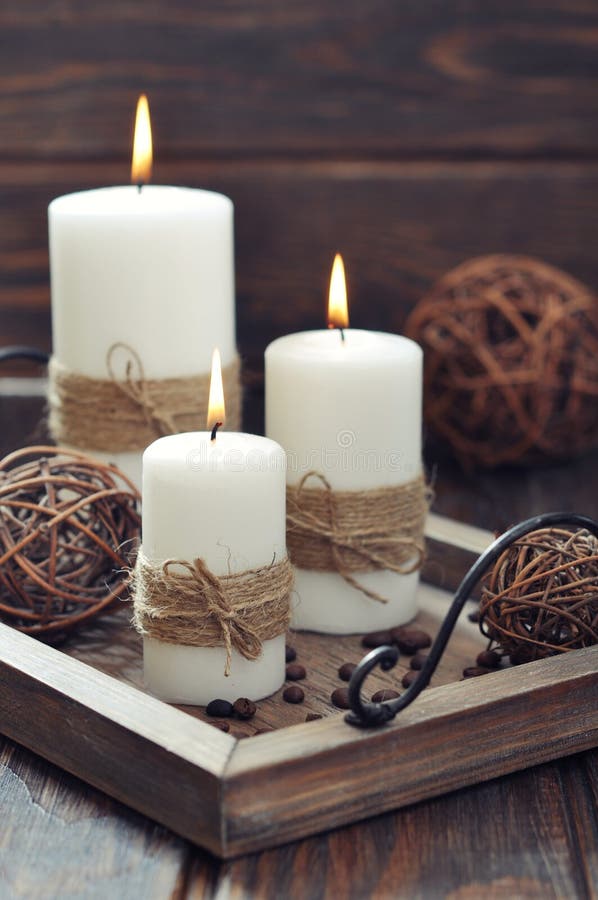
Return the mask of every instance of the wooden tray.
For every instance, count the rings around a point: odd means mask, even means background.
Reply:
[[[0,625],[0,730],[9,737],[223,858],[272,846],[597,745],[598,741],[598,647],[460,682],[462,667],[471,664],[484,643],[477,628],[463,615],[431,687],[390,725],[369,732],[350,727],[330,702],[330,692],[339,685],[337,667],[343,661],[358,661],[364,652],[357,637],[333,638],[304,633],[291,638],[307,670],[306,701],[301,707],[285,704],[279,696],[260,703],[257,717],[249,723],[233,723],[234,734],[225,734],[205,722],[199,709],[169,706],[142,692],[140,640],[128,626],[130,610],[126,607],[60,649],[48,647],[7,627]],[[432,515],[427,528],[431,552],[424,576],[437,586],[422,583],[420,625],[434,634],[451,598],[450,591],[472,560],[491,540],[491,534]],[[408,664],[407,658],[393,672],[377,674],[366,683],[372,692],[383,686],[397,686]],[[323,715],[322,720],[304,722],[309,710]],[[240,740],[267,726],[278,730]]]

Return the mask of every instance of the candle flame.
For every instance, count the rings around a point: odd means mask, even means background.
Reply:
[[[329,328],[345,328],[349,326],[345,272],[342,256],[337,253],[334,259],[331,275],[329,292],[328,315],[328,324]]]
[[[225,406],[221,366],[221,360],[219,351],[216,347],[213,352],[208,406],[207,423],[207,428],[210,432],[218,423],[221,427],[225,421]]]
[[[137,105],[134,134],[131,173],[131,182],[138,185],[148,183],[151,177],[153,156],[152,151],[152,137],[149,107],[146,95],[142,94],[139,98]]]

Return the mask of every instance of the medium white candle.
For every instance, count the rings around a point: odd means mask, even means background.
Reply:
[[[286,448],[288,484],[296,485],[307,471],[314,470],[323,473],[334,490],[364,490],[404,484],[421,475],[422,348],[405,337],[383,333],[345,329],[343,342],[339,330],[323,330],[289,335],[276,340],[266,349],[266,434]],[[336,573],[296,570],[297,603],[292,624],[296,628],[331,633],[358,633],[402,624],[413,618],[417,610],[416,595],[418,572],[407,575],[378,570],[354,573],[360,584],[390,600],[386,605],[366,597]]]
[[[158,564],[168,559],[193,560],[199,556],[216,576],[232,574],[269,565],[286,557],[285,514],[285,452],[273,440],[248,434],[219,432],[213,441],[210,432],[178,434],[161,438],[148,447],[143,456],[143,491],[142,552],[151,563]],[[170,702],[204,705],[217,698],[233,701],[241,696],[256,700],[272,694],[281,687],[285,676],[285,634],[263,642],[261,657],[251,662],[233,649],[230,675],[225,677],[226,650],[222,647],[207,648],[169,644],[150,637],[144,637],[144,669],[146,686],[155,695]]]
[[[53,350],[58,362],[77,374],[93,378],[107,379],[107,353],[118,342],[130,345],[140,357],[147,379],[177,378],[209,372],[212,347],[219,345],[224,366],[235,360],[233,205],[229,198],[213,192],[169,186],[145,185],[140,190],[134,184],[75,193],[57,198],[49,205],[49,238],[52,305]],[[141,453],[98,454],[117,463],[139,486],[141,482]]]

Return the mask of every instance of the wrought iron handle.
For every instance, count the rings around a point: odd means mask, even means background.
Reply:
[[[36,348],[22,345],[15,345],[0,348],[0,362],[9,361],[15,359],[27,359],[44,364],[47,364],[49,360],[49,353]]]
[[[416,679],[401,696],[393,700],[378,703],[361,701],[361,691],[365,680],[372,670],[378,666],[385,671],[392,669],[400,658],[398,648],[394,646],[382,646],[371,651],[362,659],[352,674],[348,690],[351,712],[346,715],[346,722],[359,727],[372,727],[379,726],[393,719],[397,713],[411,704],[429,683],[446,647],[462,609],[480,578],[510,545],[527,534],[540,528],[558,525],[571,525],[586,529],[598,537],[598,522],[583,515],[571,513],[555,512],[537,515],[512,527],[494,541],[480,556],[464,577],[455,594],[454,598],[425,662]]]

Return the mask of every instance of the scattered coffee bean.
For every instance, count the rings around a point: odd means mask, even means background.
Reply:
[[[413,655],[419,650],[424,649],[430,646],[432,642],[431,636],[426,632],[420,629],[402,626],[391,630],[392,639],[402,653],[406,655]]]
[[[217,717],[230,717],[233,713],[233,707],[231,703],[225,700],[219,699],[215,699],[207,705],[206,710],[207,715]]]
[[[401,682],[403,687],[407,688],[417,679],[419,675],[419,671],[408,671],[403,677]]]
[[[349,681],[356,667],[356,664],[350,663],[343,663],[338,670],[338,674],[340,679],[344,681]]]
[[[247,698],[239,698],[234,702],[233,707],[234,711],[239,718],[245,720],[252,718],[255,715],[257,708],[255,703]]]
[[[344,709],[349,709],[350,707],[348,692],[348,688],[337,688],[332,692],[331,697],[332,702],[337,708]]]
[[[471,611],[468,615],[468,619],[470,622],[477,623],[479,622],[480,616],[479,610],[475,610]]]
[[[287,680],[296,681],[305,679],[306,675],[306,671],[305,667],[299,664],[295,663],[291,663],[286,666],[286,676]]]
[[[290,663],[296,660],[297,654],[295,648],[289,645],[286,645],[285,652],[285,659],[286,663]]]
[[[311,712],[306,715],[306,719],[305,720],[306,722],[318,720],[323,718],[324,717],[320,714],[319,714]]]
[[[517,665],[524,664],[533,660],[534,653],[534,649],[522,645],[511,653],[509,658],[512,665]]]
[[[297,685],[291,685],[283,690],[283,698],[287,703],[298,704],[303,702],[305,695],[301,687]]]
[[[225,721],[220,721],[218,722],[211,722],[210,724],[220,730],[224,732],[230,732],[230,724]]]
[[[501,662],[501,658],[500,654],[493,650],[486,650],[479,653],[476,659],[477,665],[486,668],[496,668],[500,666]]]
[[[471,678],[483,675],[488,674],[492,671],[490,668],[479,666],[471,666],[465,668],[462,673],[464,679]]]
[[[422,653],[419,651],[410,659],[410,666],[412,670],[418,671],[422,669],[424,664],[427,659],[427,654]]]
[[[372,695],[372,702],[376,703],[383,702],[397,698],[401,695],[398,692],[391,689],[381,689]]]
[[[369,648],[378,648],[376,647],[392,644],[392,635],[390,630],[381,630],[366,634],[362,639],[362,646]]]

